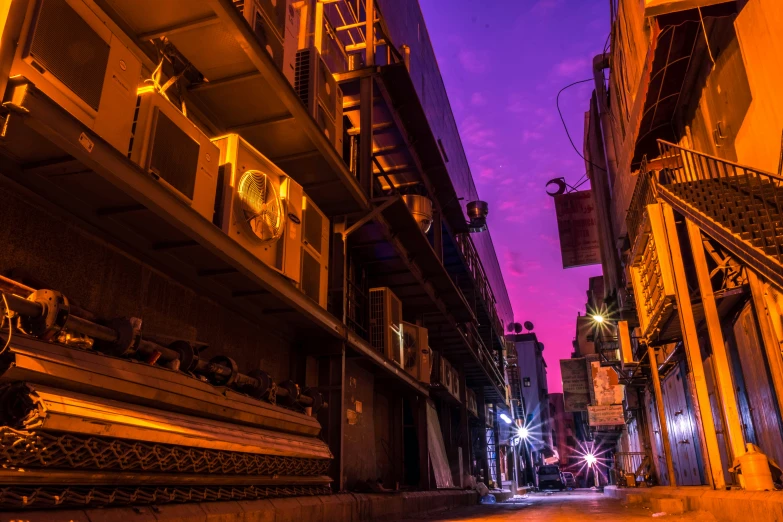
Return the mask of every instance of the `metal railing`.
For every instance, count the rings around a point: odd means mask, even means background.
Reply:
[[[623,483],[626,474],[633,474],[635,478],[644,480],[645,459],[649,459],[647,453],[643,452],[618,452],[614,454],[614,472],[618,483]]]
[[[783,225],[781,221],[783,213],[783,177],[684,148],[659,139],[658,143],[663,167],[659,174],[658,183],[666,188],[670,187],[675,194],[691,204],[703,195],[704,182],[712,182],[715,188],[725,200],[714,202],[720,206],[720,221],[730,229],[731,220],[737,222],[744,232],[750,233],[749,238],[744,238],[769,255],[776,255],[778,260],[782,260]],[[743,196],[750,207],[740,210],[732,207],[735,202],[728,198],[730,194]]]
[[[474,287],[482,300],[489,316],[491,324],[495,328],[499,335],[503,335],[504,329],[496,310],[496,300],[483,267],[483,265],[473,243],[468,234],[456,234],[456,243],[465,260],[467,268],[473,277]]]
[[[630,245],[634,245],[644,223],[647,205],[655,202],[655,196],[650,178],[650,174],[646,155],[641,163],[634,190],[630,203],[626,219],[627,228]]]

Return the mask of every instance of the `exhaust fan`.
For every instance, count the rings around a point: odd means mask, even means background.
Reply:
[[[469,219],[468,227],[471,233],[475,233],[482,232],[487,230],[486,218],[488,214],[488,202],[477,200],[467,203],[467,212]]]
[[[427,197],[419,195],[404,195],[403,199],[411,213],[421,229],[423,233],[427,234],[432,226],[433,218],[432,201]]]

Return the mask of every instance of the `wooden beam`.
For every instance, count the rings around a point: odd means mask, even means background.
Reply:
[[[716,301],[705,254],[702,234],[698,226],[690,220],[685,219],[693,255],[694,263],[700,291],[705,318],[713,355],[713,362],[715,378],[723,409],[732,455],[732,461],[745,453],[744,438],[734,388],[729,360],[724,340]]]
[[[705,473],[714,489],[724,489],[725,482],[714,420],[706,384],[706,380],[694,315],[691,302],[673,210],[671,206],[665,203],[660,203],[658,213],[662,215],[670,255],[668,259],[660,259],[660,264],[670,264],[675,285],[675,293],[680,323],[682,338],[690,368],[696,399],[695,403],[701,420],[700,433],[704,449]]]

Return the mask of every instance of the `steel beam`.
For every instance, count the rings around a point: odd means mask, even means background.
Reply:
[[[692,307],[673,209],[666,203],[657,204],[662,217],[669,250],[669,259],[663,259],[659,262],[670,264],[675,282],[675,294],[680,321],[682,338],[690,368],[698,414],[701,420],[700,433],[704,448],[705,474],[708,478],[711,486],[716,489],[724,489],[725,481],[714,420],[706,384],[706,380],[694,315]],[[650,214],[651,222],[655,218]]]
[[[716,301],[705,254],[702,234],[698,226],[687,218],[686,223],[692,251],[694,263],[700,291],[705,318],[713,355],[714,371],[725,419],[733,459],[737,459],[745,453],[744,438],[735,393],[729,359],[726,349]]]
[[[374,183],[372,155],[373,145],[373,103],[374,79],[370,76],[360,78],[360,130],[359,137],[360,141],[359,146],[359,181],[366,197],[369,199],[373,199],[373,187]]]

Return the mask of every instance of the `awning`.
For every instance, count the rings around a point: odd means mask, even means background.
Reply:
[[[661,139],[677,143],[678,139],[673,122],[676,111],[682,100],[681,94],[686,86],[686,78],[691,65],[693,54],[700,39],[704,39],[701,20],[735,15],[737,11],[736,2],[724,2],[701,9],[701,16],[697,8],[658,16],[656,20],[659,31],[654,46],[648,86],[632,163],[637,166],[646,154],[650,159],[658,155],[657,139]],[[685,0],[669,4],[695,3]]]

